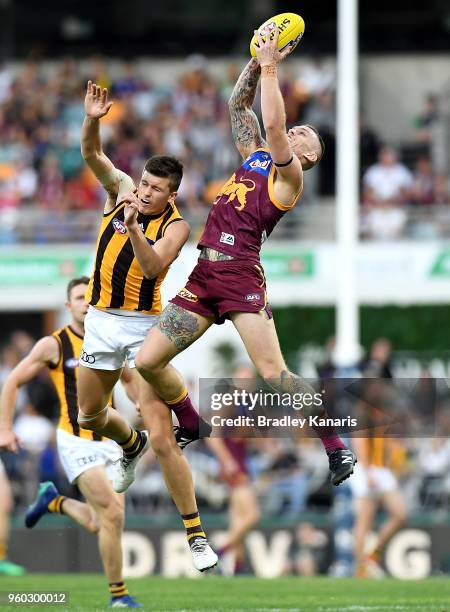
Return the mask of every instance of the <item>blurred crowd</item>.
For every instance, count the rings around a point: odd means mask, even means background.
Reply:
[[[239,159],[231,138],[227,102],[241,67],[232,63],[219,75],[213,72],[203,56],[191,56],[184,62],[184,71],[170,86],[164,87],[145,78],[135,64],[123,62],[112,67],[99,58],[77,63],[71,59],[45,66],[30,61],[14,67],[7,65],[0,66],[0,212],[2,227],[0,239],[3,243],[77,241],[91,242],[95,237],[95,214],[105,196],[83,163],[79,149],[85,84],[88,78],[109,89],[115,105],[102,122],[102,135],[105,151],[117,166],[138,180],[145,159],[155,153],[175,155],[184,162],[184,176],[178,198],[179,207],[194,226],[194,240],[220,185],[237,166]],[[446,234],[445,222],[436,225],[432,212],[434,203],[445,208],[449,205],[448,177],[435,171],[431,158],[433,127],[438,118],[437,96],[429,95],[423,112],[414,120],[416,145],[404,166],[396,149],[383,146],[377,134],[361,119],[362,200],[361,233],[366,238],[389,239],[405,236],[424,237]],[[281,86],[286,105],[288,126],[309,122],[320,130],[326,144],[326,154],[319,168],[308,175],[305,200],[317,201],[318,197],[334,195],[335,184],[335,72],[333,67],[318,60],[303,64],[298,71],[289,63],[283,67]],[[410,220],[411,209],[424,211],[416,227]]]

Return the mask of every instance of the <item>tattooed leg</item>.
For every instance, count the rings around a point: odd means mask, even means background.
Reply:
[[[201,336],[211,325],[213,321],[189,311],[177,305],[169,303],[162,313],[158,324],[158,328],[176,347],[177,353],[181,352]]]
[[[161,315],[158,325],[150,331],[139,352],[136,359],[136,367],[143,378],[152,385],[156,392],[163,400],[168,401],[178,397],[185,388],[182,377],[174,367],[170,365],[171,359],[181,352],[201,336],[212,324],[212,320],[190,312],[176,305],[169,303]]]

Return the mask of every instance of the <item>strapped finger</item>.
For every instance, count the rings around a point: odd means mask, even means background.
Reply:
[[[108,92],[109,91],[105,88],[104,87],[101,93],[101,100],[103,104],[105,104],[107,100]]]
[[[267,32],[265,28],[261,29],[263,30],[258,31],[258,34],[260,42],[263,46],[267,41]]]
[[[88,80],[87,85],[87,93],[92,93],[92,81],[90,80]]]
[[[272,42],[277,45],[279,36],[279,31],[277,26],[275,24],[275,26],[272,31],[273,33],[273,35]]]

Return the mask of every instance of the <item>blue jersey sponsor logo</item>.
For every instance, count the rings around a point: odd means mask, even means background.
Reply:
[[[256,172],[266,177],[268,176],[271,168],[272,163],[272,159],[269,153],[262,151],[256,151],[246,160],[242,166],[246,170],[251,170]]]

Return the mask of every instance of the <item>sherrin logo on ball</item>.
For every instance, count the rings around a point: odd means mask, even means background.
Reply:
[[[279,32],[278,47],[280,52],[288,46],[295,48],[301,39],[304,33],[305,25],[303,18],[299,15],[294,13],[282,13],[269,19],[257,29],[261,36],[267,26],[271,30],[277,27]],[[250,41],[250,52],[252,57],[256,57],[255,47],[258,48],[258,42],[255,34]]]

